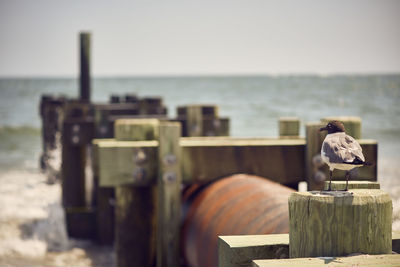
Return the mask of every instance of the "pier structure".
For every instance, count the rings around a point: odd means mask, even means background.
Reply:
[[[155,229],[159,229],[165,224],[175,224],[174,230],[183,222],[186,226],[181,227],[182,240],[180,244],[170,243],[170,249],[181,244],[186,251],[178,257],[191,261],[190,266],[200,266],[205,263],[209,266],[218,266],[218,255],[213,259],[212,253],[205,253],[209,256],[201,257],[195,250],[206,244],[213,246],[212,240],[222,233],[243,234],[247,232],[234,232],[238,227],[232,228],[230,233],[216,222],[209,221],[202,227],[196,226],[207,213],[207,209],[194,216],[211,191],[214,184],[218,188],[218,182],[228,180],[228,176],[244,172],[243,186],[251,186],[251,175],[262,176],[265,183],[276,182],[296,189],[299,182],[306,180],[307,150],[307,138],[235,138],[227,136],[223,137],[180,137],[175,135],[176,142],[170,137],[172,143],[179,146],[180,157],[171,157],[180,171],[180,187],[187,189],[182,192],[178,190],[179,194],[183,194],[182,209],[187,212],[183,215],[184,221],[164,220],[154,206],[162,197],[159,192],[165,192],[157,181],[159,172],[164,163],[157,156],[161,148],[160,125],[165,122],[155,119],[122,119],[115,122],[115,133],[124,131],[124,134],[117,134],[115,139],[94,140],[95,154],[100,187],[120,187],[133,186],[144,192],[150,191],[153,197],[141,198],[141,207],[147,207],[147,211],[152,213],[154,217],[141,216],[141,222],[147,221],[147,227],[153,225],[154,240],[161,237]],[[134,249],[139,255],[147,255],[147,263],[152,254],[153,260],[164,255],[176,257],[176,254],[170,253],[150,242],[150,241],[140,243],[149,245]],[[123,239],[129,236],[125,230],[125,234],[115,240],[117,247],[123,247],[131,252],[117,252],[119,266],[127,266],[133,259],[127,261],[123,258],[132,256],[133,251]],[[359,140],[367,159],[376,162],[377,142],[372,140]],[[214,211],[209,214],[238,213],[246,207],[232,207],[242,196],[232,196],[232,200],[224,202],[221,212]],[[358,179],[376,183],[376,166],[365,166]],[[131,217],[128,224],[132,235],[138,237],[141,228],[133,227],[135,218]],[[278,187],[271,185],[275,192],[268,196],[266,201],[274,202],[276,197],[280,197]],[[281,219],[289,221],[289,211],[281,213],[277,209],[274,213]],[[228,199],[228,195],[224,195],[222,188],[229,187],[233,189],[234,183],[230,182],[218,189],[223,199]],[[216,195],[208,205],[214,210],[219,204]],[[243,216],[238,222],[238,226],[249,219]],[[270,233],[287,233],[288,229],[281,228],[280,232],[271,231]],[[206,225],[214,223],[218,231],[214,234],[211,225]],[[285,200],[281,206],[287,208],[288,193]],[[286,250],[282,249],[273,253],[283,255]],[[175,181],[176,176],[166,176],[164,180],[171,179]],[[264,233],[255,231],[246,233],[254,235]],[[164,206],[164,212],[171,212],[170,207]],[[248,198],[263,199],[250,194]],[[270,222],[276,221],[271,212]],[[204,226],[205,231],[202,235],[198,233]],[[138,211],[137,204],[129,204]],[[178,199],[175,186],[174,199]],[[266,210],[256,216],[264,216]],[[177,262],[177,259],[169,260],[166,262]],[[140,141],[137,135],[144,136]],[[214,251],[218,250],[216,241]],[[166,264],[158,266],[175,266]],[[153,235],[145,235],[148,239]],[[120,214],[132,214],[126,212]]]
[[[366,233],[379,222],[386,226],[380,229],[385,232],[384,250],[376,250],[387,254],[390,238],[394,250],[400,247],[396,233],[392,235],[386,224],[389,213],[389,201],[384,193],[377,189],[377,164],[360,168],[353,178],[365,181],[350,183],[351,190],[378,190],[373,193],[358,193],[343,199],[333,195],[320,196],[316,193],[295,193],[289,198],[290,193],[297,188],[299,182],[307,181],[309,191],[322,190],[328,169],[323,165],[319,154],[324,136],[318,131],[328,118],[315,123],[306,123],[305,137],[300,137],[300,119],[291,117],[279,119],[279,138],[229,138],[229,119],[219,117],[218,107],[211,105],[190,105],[177,107],[177,118],[168,118],[166,109],[161,98],[155,97],[140,98],[132,94],[111,96],[108,104],[90,102],[90,62],[81,62],[80,99],[70,99],[43,96],[41,104],[43,128],[44,151],[56,143],[54,137],[61,133],[62,151],[62,166],[61,171],[63,202],[66,212],[68,233],[72,237],[93,239],[102,244],[115,244],[118,266],[178,266],[182,264],[198,266],[258,266],[264,262],[251,261],[258,259],[272,259],[302,256],[316,256],[312,253],[296,254],[290,248],[289,235],[286,225],[303,233],[303,228],[317,222],[316,216],[326,203],[331,203],[328,209],[337,214],[339,209],[347,209],[361,221],[366,210],[378,215],[383,220],[378,222],[375,217],[366,217],[369,224],[364,228]],[[357,138],[368,161],[377,163],[377,141],[361,139],[361,119],[352,117],[339,117],[348,129],[349,134]],[[90,33],[81,33],[81,61],[90,61]],[[332,238],[336,230],[322,228],[317,225],[309,230],[318,229]],[[339,185],[345,174],[338,172],[333,178],[335,187]],[[326,235],[311,235],[306,238],[320,238],[313,243],[327,241]],[[326,215],[324,225],[340,219]],[[253,216],[233,216],[247,209]],[[237,188],[238,195],[230,195],[226,188]],[[235,221],[228,230],[223,219]],[[204,256],[201,248],[204,244],[211,246]],[[376,201],[383,205],[384,213],[380,214],[381,209],[376,209]],[[219,216],[220,220],[209,220],[214,214]],[[349,233],[348,229],[335,225],[345,233]],[[296,224],[293,219],[303,216]],[[356,223],[346,223],[354,228]],[[356,249],[358,243],[350,243]],[[241,227],[248,224],[256,227]],[[320,200],[310,201],[318,196]],[[268,233],[275,235],[259,235]],[[300,246],[302,251],[308,250]]]

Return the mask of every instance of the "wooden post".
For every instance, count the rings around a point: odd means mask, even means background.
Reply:
[[[157,266],[162,267],[172,267],[180,265],[179,235],[180,231],[181,207],[181,186],[182,182],[180,160],[180,146],[179,141],[181,133],[181,127],[179,122],[161,122],[159,133],[159,144],[158,155],[159,173],[157,183],[158,191],[157,202],[158,200],[157,211]]]
[[[300,120],[296,117],[283,117],[279,118],[279,134],[280,138],[298,138],[300,134]]]
[[[356,139],[361,139],[362,137],[361,124],[361,119],[360,117],[346,116],[340,116],[338,117],[326,117],[321,119],[321,122],[326,125],[329,121],[336,120],[340,121],[344,124],[346,131],[347,134],[350,135]]]
[[[305,159],[306,169],[306,177],[308,184],[308,190],[318,190],[323,188],[324,182],[327,178],[326,173],[328,169],[326,165],[324,164],[320,155],[321,151],[321,147],[326,134],[325,132],[321,132],[319,129],[325,125],[321,122],[306,123],[306,155]]]
[[[177,121],[181,122],[182,126],[182,136],[188,137],[211,136],[229,136],[229,118],[218,118],[218,107],[211,105],[191,105],[189,106],[182,106],[177,108]]]
[[[188,106],[187,109],[187,128],[188,136],[203,136],[203,120],[202,107],[200,106]]]
[[[90,44],[91,34],[87,32],[83,32],[81,33],[80,34],[80,97],[81,101],[86,102],[90,102],[91,81],[90,74]]]
[[[165,106],[163,104],[162,98],[160,97],[145,97],[147,98],[140,99],[139,102],[139,106],[140,114],[143,115],[148,115],[163,114],[167,114],[167,110]]]
[[[320,193],[319,191],[307,192],[296,192],[291,195],[289,199],[289,218],[290,222],[289,249],[291,258],[308,257],[345,256],[353,253],[376,254],[390,254],[392,250],[392,202],[388,194],[378,189],[355,189],[350,192],[337,191]]]
[[[85,166],[86,157],[86,147],[72,145],[70,140],[71,136],[66,133],[66,129],[64,128],[62,136],[62,164],[61,168],[62,184],[62,202],[64,207],[83,207],[86,205],[85,198],[85,169],[81,166]]]
[[[155,263],[156,257],[156,186],[152,185],[146,186],[137,186],[125,185],[116,188],[116,214],[115,225],[116,223],[115,241],[118,267],[138,266],[151,266]],[[150,119],[131,119],[117,120],[115,124],[115,135],[117,140],[133,141],[148,140],[153,140],[158,138],[159,126],[158,120]],[[145,153],[141,153],[136,157],[132,157],[132,164],[137,163],[158,160],[154,158],[148,158]],[[130,174],[133,176],[146,176],[146,171]]]
[[[326,135],[326,132],[321,132],[318,130],[332,120],[338,120],[344,123],[347,133],[357,139],[363,148],[363,153],[367,161],[374,163],[372,166],[365,166],[353,169],[350,173],[351,177],[350,180],[354,179],[361,180],[377,180],[377,143],[373,140],[360,140],[361,136],[361,119],[358,117],[327,117],[320,120],[322,122],[306,123],[306,165],[307,179],[309,190],[322,190],[324,185],[324,181],[329,178],[329,170],[327,165],[322,160],[320,153],[322,143]],[[334,170],[332,180],[344,180],[346,171]]]
[[[94,203],[96,207],[96,237],[97,241],[101,244],[109,245],[113,244],[114,240],[114,218],[115,211],[114,209],[115,195],[115,191],[114,187],[100,187],[99,184],[98,147],[98,143],[105,139],[93,139],[93,157],[92,166],[94,182]]]

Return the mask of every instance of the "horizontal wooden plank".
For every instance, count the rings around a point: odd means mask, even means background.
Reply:
[[[289,246],[289,234],[270,234],[268,235],[245,235],[223,236],[219,236],[218,248],[219,258],[219,263],[223,266],[251,266],[251,261],[258,259],[278,259],[287,258],[285,252],[288,252]],[[400,253],[400,231],[392,231],[392,243],[393,251]],[[285,266],[284,264],[280,266]]]
[[[345,257],[331,257],[309,258],[282,259],[278,260],[254,260],[252,264],[253,267],[259,267],[282,266],[327,266],[399,266],[400,258],[400,254],[386,254],[382,255],[364,255]]]
[[[188,184],[197,182],[201,183],[205,183],[215,179],[238,173],[244,173],[257,175],[268,178],[283,184],[289,184],[304,180],[305,175],[304,170],[305,142],[303,138],[294,140],[286,139],[276,139],[254,138],[250,139],[236,138],[181,138],[182,156],[182,163],[183,182]]]
[[[238,267],[251,266],[252,260],[259,259],[265,259],[288,258],[289,254],[289,234],[271,234],[269,235],[247,235],[225,236],[219,236],[218,244],[219,266],[222,267]]]
[[[380,189],[380,185],[378,182],[364,181],[349,181],[348,184],[348,189]],[[334,190],[344,190],[346,186],[346,181],[332,181],[331,185],[331,189]],[[329,181],[325,181],[324,190],[327,190],[329,187]]]
[[[97,154],[100,186],[104,187],[108,187],[124,185],[148,185],[154,182],[158,173],[157,159],[158,141],[112,141],[99,142],[97,145]]]
[[[305,138],[293,139],[259,138],[204,137],[180,138],[182,157],[181,163],[183,182],[187,184],[198,182],[205,183],[219,178],[238,173],[244,173],[262,176],[283,184],[294,184],[305,179]],[[133,163],[133,153],[138,153],[137,149],[143,147],[152,158],[157,153],[158,141],[117,141],[113,139],[108,139],[103,141],[96,141],[99,152],[98,157],[101,186],[114,186],[136,182],[139,182],[132,177],[136,167]],[[359,169],[359,178],[366,180],[376,180],[376,166],[366,166]],[[369,147],[371,152],[365,156],[376,161],[377,153],[377,143],[373,140],[360,140],[360,144],[364,147]],[[156,168],[157,163],[148,161],[145,168]],[[147,176],[145,183],[154,182]],[[148,172],[154,174],[156,170]]]
[[[289,245],[289,234],[266,234],[264,235],[237,235],[223,236],[219,236],[219,240],[220,239],[226,243],[230,248],[243,248],[247,247],[277,245],[277,244],[284,245]]]
[[[186,147],[194,147],[217,146],[277,146],[284,146],[301,145],[305,145],[305,138],[291,139],[264,138],[260,137],[250,138],[238,138],[222,136],[216,137],[181,137],[180,142],[181,146]]]

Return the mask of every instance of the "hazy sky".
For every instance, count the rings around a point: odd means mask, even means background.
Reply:
[[[92,31],[92,74],[105,75],[232,74],[316,73],[321,74],[344,73],[400,73],[400,1],[309,0],[305,1],[229,0],[192,0],[136,1],[81,0],[57,1],[53,0],[0,0],[0,76],[76,76],[78,72],[78,33],[82,30]]]

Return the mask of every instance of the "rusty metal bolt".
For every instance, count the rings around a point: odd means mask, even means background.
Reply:
[[[72,127],[72,132],[74,133],[78,133],[80,130],[80,125],[78,124],[74,124]]]
[[[75,135],[73,137],[72,135],[72,140],[71,140],[73,144],[78,144],[80,140],[79,136]]]
[[[134,162],[139,165],[145,163],[147,159],[147,156],[143,149],[142,149],[138,148],[140,149],[135,149],[134,154]]]
[[[213,122],[213,126],[218,129],[219,128],[221,127],[221,123],[219,119],[214,119]]]
[[[140,168],[135,168],[134,172],[133,173],[133,177],[134,181],[144,181],[146,177],[146,172],[144,168],[138,167]]]
[[[106,134],[108,131],[107,126],[103,125],[99,127],[101,128],[99,130],[101,134]]]
[[[176,156],[172,154],[168,154],[166,155],[165,155],[163,159],[163,163],[167,166],[171,166],[175,164],[176,164],[177,160]]]
[[[163,182],[169,184],[167,183],[172,183],[176,181],[177,179],[177,174],[174,172],[166,172],[165,174],[164,172],[163,178]]]

